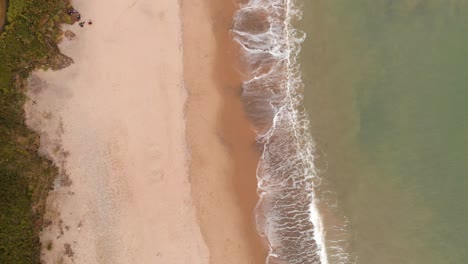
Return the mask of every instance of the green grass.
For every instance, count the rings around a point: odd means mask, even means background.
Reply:
[[[68,0],[10,0],[8,11],[8,22],[0,36],[0,263],[5,264],[40,263],[40,246],[38,234],[42,226],[42,221],[47,195],[57,171],[51,162],[38,155],[39,137],[27,128],[24,122],[23,106],[25,98],[23,92],[26,78],[33,69],[53,67],[51,63],[61,56],[56,44],[61,35],[60,24],[69,20],[65,12],[69,6]]]

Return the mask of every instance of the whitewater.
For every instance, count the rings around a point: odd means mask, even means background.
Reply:
[[[241,6],[234,16],[233,34],[235,41],[239,43],[243,52],[243,61],[249,78],[243,84],[242,94],[244,105],[249,116],[253,121],[257,134],[257,140],[263,149],[257,171],[259,201],[256,210],[257,230],[270,246],[266,264],[329,264],[322,218],[317,207],[317,201],[314,190],[320,181],[314,163],[314,153],[315,145],[309,130],[309,118],[303,106],[303,87],[299,64],[297,60],[305,34],[292,26],[292,22],[301,18],[301,11],[293,0],[252,0]]]

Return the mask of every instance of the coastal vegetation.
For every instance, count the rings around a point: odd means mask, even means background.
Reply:
[[[9,0],[7,12],[7,21],[0,34],[0,263],[7,264],[40,263],[40,243],[38,235],[43,224],[42,218],[45,208],[45,201],[57,171],[53,164],[38,153],[39,136],[25,126],[23,106],[25,101],[24,91],[26,79],[32,70],[40,68],[58,68],[60,63],[68,58],[60,54],[57,44],[62,34],[60,27],[61,23],[73,23],[74,19],[66,14],[71,4],[66,0]]]

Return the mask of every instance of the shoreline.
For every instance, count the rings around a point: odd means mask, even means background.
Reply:
[[[256,143],[256,136],[246,116],[240,97],[242,80],[238,68],[240,63],[236,58],[238,49],[230,34],[233,16],[236,6],[233,1],[223,1],[207,0],[191,5],[183,4],[184,32],[184,73],[189,96],[186,107],[187,125],[187,136],[190,148],[193,154],[190,171],[192,179],[192,190],[204,239],[210,251],[211,263],[265,263],[268,249],[256,230],[254,210],[258,201],[256,171],[260,155]],[[207,166],[211,160],[215,160],[221,168],[208,168]],[[221,214],[231,214],[231,218],[219,219]],[[215,178],[220,182],[216,183],[209,182]],[[211,190],[207,196],[204,189]],[[209,207],[214,203],[218,205],[213,208]],[[234,254],[241,258],[234,259]],[[214,67],[203,67],[208,64]],[[200,39],[208,41],[199,42]],[[226,240],[223,236],[230,237]]]

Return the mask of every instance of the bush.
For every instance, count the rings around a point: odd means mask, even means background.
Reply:
[[[57,171],[53,165],[38,154],[38,136],[27,128],[24,122],[23,106],[24,102],[23,88],[25,80],[32,70],[41,67],[49,67],[54,58],[60,55],[56,43],[61,34],[60,24],[67,19],[66,10],[70,8],[68,0],[9,0],[8,22],[0,36],[0,263],[5,264],[40,263],[40,246],[38,234],[42,225],[42,219],[47,195]]]

